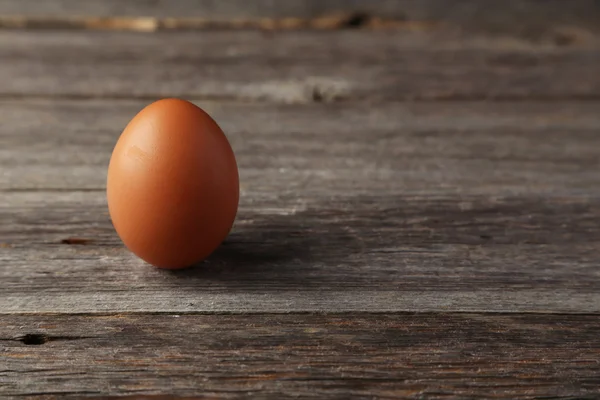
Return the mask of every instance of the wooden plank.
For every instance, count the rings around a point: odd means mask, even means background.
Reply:
[[[519,100],[598,99],[600,95],[600,52],[596,42],[584,42],[570,47],[540,46],[510,39],[461,39],[440,33],[364,32],[343,31],[333,32],[284,32],[272,35],[254,31],[163,32],[150,35],[127,32],[52,31],[41,34],[36,32],[0,31],[0,95],[4,97],[43,96],[128,98],[135,97],[147,99],[176,95],[191,98],[229,99],[294,103],[331,102],[345,100]]]
[[[220,398],[312,398],[327,399],[356,398],[540,398],[544,397],[592,398],[600,395],[600,339],[597,333],[600,327],[597,316],[440,314],[313,315],[118,315],[98,316],[2,316],[0,331],[2,358],[0,396],[57,396],[146,395],[155,394]]]
[[[26,16],[67,17],[72,16],[127,17],[199,17],[213,19],[268,18],[294,17],[299,18],[312,18],[324,15],[342,12],[355,11],[367,12],[379,16],[387,16],[406,17],[406,6],[415,11],[427,12],[429,8],[425,6],[406,1],[376,0],[372,1],[356,0],[327,0],[323,1],[311,0],[290,0],[283,2],[268,0],[259,0],[251,2],[240,0],[217,1],[211,0],[160,0],[156,1],[140,0],[129,0],[125,2],[117,0],[80,2],[75,0],[52,0],[41,3],[30,1],[0,0],[0,13]],[[580,6],[590,10],[589,5],[580,1]],[[444,12],[438,8],[444,5],[437,3],[438,12]]]
[[[3,283],[0,306],[4,313],[43,312],[165,311],[287,312],[294,311],[411,311],[434,310],[569,312],[598,312],[600,308],[600,282],[595,255],[599,239],[600,204],[598,167],[600,162],[597,128],[600,124],[596,103],[473,103],[373,104],[370,109],[359,103],[297,106],[209,102],[200,104],[218,119],[230,136],[241,167],[242,193],[239,217],[228,243],[209,261],[189,271],[175,273],[148,268],[123,249],[110,224],[103,189],[107,161],[120,129],[144,103],[139,101],[24,101],[3,102],[0,113],[3,122],[0,161],[4,193],[0,199],[1,276]]]
[[[335,195],[352,197],[380,192],[389,195],[486,195],[502,196],[521,193],[565,195],[594,194],[600,183],[598,172],[600,160],[598,102],[525,103],[479,103],[473,102],[421,104],[403,103],[280,105],[197,102],[216,118],[230,138],[238,159],[244,195],[255,201],[265,197],[281,203],[267,205],[276,208],[294,207],[303,202]],[[0,190],[104,190],[106,170],[112,149],[125,125],[148,101],[103,100],[82,102],[66,100],[0,101],[0,169]]]
[[[225,244],[207,261],[190,270],[175,272],[158,270],[141,262],[122,247],[109,221],[102,192],[70,194],[36,192],[4,195],[13,205],[0,208],[0,237],[7,241],[0,250],[0,277],[3,283],[0,299],[0,310],[5,313],[61,312],[66,313],[115,312],[126,311],[203,312],[406,311],[582,312],[600,312],[599,278],[596,254],[599,241],[599,198],[537,198],[524,196],[502,199],[454,196],[448,198],[387,196],[333,198],[292,207],[290,200],[263,199],[243,201],[235,229]]]
[[[0,0],[0,14],[11,16],[40,17],[62,19],[77,17],[113,17],[196,18],[215,21],[237,21],[251,19],[267,20],[287,18],[312,19],[334,15],[347,15],[350,26],[368,23],[370,18],[380,18],[411,22],[422,22],[429,25],[440,23],[464,29],[534,37],[550,34],[565,39],[565,33],[559,32],[562,27],[574,27],[596,31],[600,25],[600,8],[595,0],[569,0],[568,8],[562,0],[537,1],[527,0],[507,0],[500,2],[493,0],[432,0],[424,1],[402,0],[288,0],[284,1],[258,0],[250,2],[243,0],[216,1],[212,0],[114,0],[92,1],[64,0]]]

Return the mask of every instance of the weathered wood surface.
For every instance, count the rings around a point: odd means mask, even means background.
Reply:
[[[520,103],[445,102],[439,103],[356,103],[294,105],[247,104],[205,101],[197,103],[215,117],[226,132],[238,157],[243,191],[254,203],[262,198],[272,202],[265,207],[286,208],[319,198],[326,200],[332,195],[354,197],[361,195],[387,196],[420,194],[465,196],[486,194],[492,197],[523,193],[560,196],[595,195],[600,187],[599,106],[598,102]],[[0,168],[0,190],[104,190],[108,162],[115,143],[129,120],[151,100],[97,100],[84,102],[68,100],[0,100]],[[40,202],[47,197],[38,196]]]
[[[166,386],[173,395],[198,395],[198,391],[211,398],[365,398],[534,398],[549,397],[592,398],[600,396],[600,322],[597,316],[539,315],[512,316],[471,314],[356,314],[352,316],[336,315],[126,315],[104,316],[3,316],[0,332],[3,364],[0,370],[0,391],[6,395],[69,395],[73,397],[106,394],[135,395],[163,393]]]
[[[134,259],[121,245],[109,221],[104,194],[106,167],[113,145],[126,121],[145,105],[144,101],[68,101],[23,100],[2,102],[0,117],[10,129],[2,128],[0,159],[3,195],[0,201],[0,236],[6,248],[0,249],[2,288],[0,307],[6,312],[208,311],[249,312],[334,311],[397,311],[448,310],[471,311],[600,312],[600,281],[596,255],[599,239],[600,146],[598,104],[594,102],[548,103],[431,103],[336,104],[300,106],[211,102],[198,103],[216,117],[229,135],[241,168],[242,198],[236,226],[227,243],[211,260],[188,272],[175,273],[155,270]],[[84,239],[74,245],[65,244],[72,238]]]
[[[69,197],[37,191],[49,199],[45,204],[24,200],[25,205],[1,209],[3,221],[2,236],[12,239],[10,247],[0,249],[2,287],[0,306],[4,313],[62,312],[67,313],[136,311],[271,312],[338,311],[402,311],[585,312],[600,312],[598,261],[598,200],[587,198],[539,199],[523,197],[491,200],[487,198],[368,197],[334,199],[296,211],[244,205],[233,233],[219,251],[206,262],[190,270],[175,272],[157,270],[142,263],[122,248],[110,225],[101,191]],[[61,243],[72,237],[90,240],[88,244],[74,245]]]
[[[208,26],[197,22],[244,20],[258,20],[258,28],[295,27],[298,19],[318,25],[345,6],[335,28],[372,26],[373,21],[394,20],[396,30],[294,31],[279,32],[222,30],[140,33],[50,30],[45,32],[0,30],[0,353],[0,398],[53,398],[128,394],[276,398],[466,398],[599,397],[600,238],[600,45],[597,1],[457,1],[329,1],[242,2],[180,1],[0,1],[0,26],[51,27],[55,21],[92,21],[92,27],[126,28],[131,21],[146,29]],[[230,238],[208,261],[185,271],[161,271],[143,264],[123,248],[110,223],[104,192],[106,168],[112,147],[127,121],[149,101],[168,95],[193,99],[213,115],[226,131],[238,156],[242,181],[241,211]],[[100,24],[108,16],[132,17]]]
[[[278,102],[299,103],[359,100],[527,100],[600,99],[600,46],[597,39],[584,40],[571,46],[539,45],[513,39],[467,39],[435,33],[369,32],[351,31],[329,32],[286,32],[270,35],[255,31],[179,32],[144,34],[125,32],[51,31],[41,35],[34,32],[0,31],[0,97],[41,96],[131,98],[155,98],[175,95],[199,99],[265,100]]]
[[[257,0],[250,2],[242,0],[217,1],[211,0],[160,0],[156,1],[140,0],[133,0],[122,1],[118,0],[88,1],[83,2],[74,0],[47,0],[41,3],[27,0],[0,0],[0,13],[10,15],[33,16],[77,17],[82,16],[117,17],[125,16],[132,17],[177,17],[181,18],[198,17],[229,20],[241,18],[283,18],[287,17],[312,18],[341,12],[345,13],[354,11],[367,12],[380,16],[392,16],[406,18],[408,11],[428,15],[434,12],[442,13],[449,8],[448,2],[437,1],[436,9],[425,6],[420,2],[389,0],[375,0],[371,1],[359,0],[289,0],[285,1]],[[582,9],[589,13],[595,9],[592,4],[579,1],[576,13],[583,17]]]
[[[452,27],[470,31],[506,34],[534,38],[552,36],[564,41],[564,28],[596,32],[600,31],[600,6],[596,0],[547,0],[543,1],[527,0],[429,0],[425,1],[403,0],[288,0],[284,1],[258,0],[253,1],[237,0],[218,1],[212,0],[113,0],[91,1],[67,0],[0,0],[0,22],[7,22],[10,27],[10,17],[26,17],[36,23],[26,24],[27,20],[17,20],[29,27],[56,26],[59,21],[72,22],[75,18],[90,17],[146,17],[143,21],[130,24],[99,21],[84,26],[130,27],[148,29],[160,26],[154,19],[195,19],[229,22],[235,27],[242,21],[255,19],[261,22],[258,26],[273,27],[273,20],[287,19],[281,26],[295,26],[293,19],[308,20],[346,15],[335,26],[344,27],[344,22],[351,27],[368,23],[370,19],[389,19],[404,23],[399,27],[412,28],[416,22],[419,27]],[[330,26],[326,20],[309,26],[314,27]],[[166,26],[178,26],[172,20]]]

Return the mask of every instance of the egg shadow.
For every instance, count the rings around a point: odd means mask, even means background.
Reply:
[[[355,239],[332,227],[325,221],[314,217],[317,211],[299,213],[294,215],[264,215],[240,216],[230,235],[209,258],[186,269],[166,271],[174,278],[228,286],[261,287],[287,285],[304,285],[317,281],[307,277],[317,270],[323,261],[321,257],[325,247],[340,246],[345,249],[356,248]],[[337,261],[344,262],[343,257]]]
[[[221,246],[207,259],[187,269],[166,271],[172,278],[193,286],[234,289],[238,287],[246,290],[285,287],[311,288],[338,287],[344,283],[348,283],[348,275],[343,279],[344,270],[336,267],[342,264],[351,266],[355,271],[356,257],[368,250],[369,243],[364,241],[358,231],[374,228],[368,225],[382,223],[368,219],[354,219],[355,215],[360,215],[360,211],[348,204],[343,208],[317,204],[302,211],[276,214],[269,214],[253,212],[241,212],[231,233]]]
[[[167,270],[167,274],[175,281],[180,288],[208,291],[226,290],[230,293],[272,290],[340,290],[381,285],[383,280],[390,285],[403,281],[406,275],[406,265],[393,261],[404,256],[401,245],[418,246],[420,238],[415,236],[407,221],[423,212],[422,208],[415,208],[396,196],[360,196],[324,200],[302,210],[288,213],[268,214],[261,210],[240,212],[233,230],[221,246],[207,259],[189,268],[180,270]],[[380,264],[390,260],[394,263],[390,266]],[[393,255],[386,253],[391,248],[396,248]]]
[[[397,288],[400,283],[404,286],[409,267],[400,260],[408,255],[431,250],[419,250],[419,246],[427,247],[431,245],[431,231],[407,222],[433,213],[453,219],[447,210],[424,206],[419,202],[409,202],[394,195],[380,196],[342,197],[334,199],[324,199],[302,210],[268,214],[259,208],[240,212],[233,230],[221,246],[206,260],[186,269],[165,271],[179,288],[188,290],[243,292],[274,290],[339,290],[370,287],[378,288],[382,285]]]
[[[512,231],[506,228],[506,220],[521,222],[525,226],[530,226],[532,221],[522,209],[544,209],[544,205],[535,200],[528,201],[508,199],[501,202],[472,198],[467,208],[463,206],[464,198],[404,198],[392,195],[378,196],[340,197],[336,199],[325,199],[297,212],[267,214],[260,208],[240,212],[235,226],[228,238],[208,259],[188,269],[165,271],[172,284],[182,290],[225,291],[229,293],[277,290],[352,290],[357,288],[379,290],[409,290],[430,287],[455,290],[456,286],[482,288],[489,272],[470,261],[467,255],[461,267],[469,272],[456,274],[456,265],[461,259],[461,250],[470,246],[496,246],[500,244],[517,244],[539,239],[540,232],[560,231],[561,220],[548,218],[542,212],[536,222],[539,226],[535,229],[515,228],[520,225],[513,223]],[[522,284],[523,272],[519,274],[501,272],[503,281]],[[566,203],[564,213],[573,212]]]

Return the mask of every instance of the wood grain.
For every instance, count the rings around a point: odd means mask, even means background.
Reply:
[[[348,100],[522,100],[598,99],[600,94],[600,47],[595,40],[562,48],[553,44],[541,45],[510,39],[460,39],[446,34],[387,32],[284,32],[273,35],[253,31],[179,32],[148,34],[121,32],[50,31],[41,35],[35,32],[0,31],[0,95],[4,97],[41,96],[60,96],[78,99],[98,97],[151,99],[176,95],[196,99],[227,99],[292,103],[318,103]]]
[[[240,164],[243,193],[253,202],[269,199],[268,207],[279,209],[299,207],[303,202],[328,198],[333,195],[353,197],[378,193],[391,199],[394,195],[475,195],[504,196],[522,193],[562,196],[595,195],[600,184],[600,152],[597,132],[600,125],[597,102],[525,103],[481,103],[473,102],[417,104],[413,103],[327,104],[292,105],[246,104],[205,101],[197,102],[217,120],[229,136]],[[66,100],[0,101],[0,169],[0,190],[104,190],[106,170],[113,147],[126,123],[150,101],[103,100],[82,102]]]
[[[3,290],[0,307],[5,312],[207,311],[246,312],[471,310],[475,311],[594,312],[600,311],[599,280],[596,254],[599,239],[600,203],[598,195],[600,154],[597,103],[501,103],[421,104],[387,103],[365,109],[362,104],[290,105],[239,104],[215,102],[200,103],[220,121],[230,136],[241,167],[242,197],[237,224],[227,243],[209,261],[189,271],[177,273],[155,270],[134,259],[121,245],[110,224],[103,190],[107,162],[121,126],[145,103],[137,101],[24,101],[3,103],[2,117],[11,130],[3,129],[0,163],[5,171],[0,206],[0,228]]]
[[[216,398],[596,398],[599,394],[600,274],[597,267],[600,236],[600,101],[600,8],[595,0],[549,1],[510,0],[346,1],[146,1],[0,0],[0,27],[53,28],[44,32],[0,29],[0,397],[36,399],[156,395]],[[241,168],[242,194],[239,216],[230,237],[211,258],[185,271],[162,271],[143,264],[123,247],[110,224],[104,192],[106,166],[114,143],[127,121],[149,101],[171,95],[195,100],[220,122],[231,140]],[[136,30],[258,27],[264,29],[151,33],[66,31],[74,27],[130,29],[133,20]],[[345,30],[385,26],[385,19],[394,21],[393,31]],[[284,27],[288,29],[326,27],[341,31],[272,31]]]
[[[290,0],[283,2],[267,0],[259,0],[251,2],[240,0],[217,1],[211,0],[160,0],[156,1],[140,0],[129,0],[125,2],[117,0],[80,2],[71,0],[51,0],[40,3],[30,1],[1,0],[0,5],[0,13],[27,16],[53,16],[57,17],[80,16],[118,17],[123,16],[136,17],[140,16],[151,17],[198,17],[229,20],[243,18],[282,18],[286,17],[311,18],[329,14],[352,11],[366,12],[380,16],[406,17],[406,6],[413,11],[427,12],[432,9],[416,2],[381,0],[368,1],[360,0],[327,0],[323,1],[311,0]],[[581,5],[589,11],[593,9],[580,1]],[[443,6],[442,2],[436,2],[438,8]]]
[[[600,356],[599,320],[596,316],[436,314],[275,315],[121,315],[98,316],[3,316],[0,332],[0,344],[3,348],[0,393],[4,396],[82,396],[163,394],[184,396],[203,395],[212,398],[393,398],[518,398],[551,397],[592,398],[600,394],[600,368],[597,361]]]
[[[45,18],[55,24],[60,20],[72,22],[75,18],[88,17],[145,17],[146,26],[157,26],[153,19],[199,19],[213,21],[233,22],[232,27],[239,26],[239,22],[245,20],[256,20],[268,27],[278,20],[287,20],[282,26],[290,25],[290,19],[308,20],[341,15],[348,16],[346,20],[349,27],[360,26],[372,19],[390,19],[412,23],[421,23],[423,27],[442,25],[469,31],[492,33],[533,38],[550,37],[563,42],[571,42],[570,35],[565,33],[565,28],[597,32],[600,26],[600,7],[595,0],[568,0],[568,7],[563,0],[547,0],[542,2],[533,0],[507,0],[500,2],[493,0],[432,0],[424,1],[402,0],[293,0],[280,1],[262,0],[249,2],[242,0],[215,1],[211,0],[114,0],[92,1],[64,0],[0,0],[0,15],[12,17]]]
[[[135,311],[274,312],[335,311],[435,311],[554,312],[600,312],[600,281],[597,266],[599,204],[597,198],[514,198],[460,197],[441,198],[389,196],[333,198],[323,203],[311,202],[299,210],[277,208],[277,202],[266,201],[253,204],[247,198],[242,205],[236,227],[226,243],[207,261],[190,270],[175,272],[157,270],[142,263],[123,248],[113,230],[106,212],[103,193],[91,192],[76,196],[35,192],[36,197],[46,197],[46,202],[0,209],[3,224],[0,233],[9,242],[0,251],[0,273],[3,283],[0,306],[4,313],[66,312],[73,313]],[[63,240],[74,237],[84,239],[86,244],[64,244]]]

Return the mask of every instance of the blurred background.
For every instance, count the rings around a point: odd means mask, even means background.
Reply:
[[[600,2],[596,0],[347,0],[255,0],[84,0],[0,0],[0,50],[2,58],[0,90],[4,95],[154,97],[173,95],[202,98],[231,98],[288,102],[331,101],[348,98],[405,100],[419,98],[435,99],[450,95],[469,97],[515,96],[525,90],[520,83],[505,76],[492,75],[494,69],[520,68],[526,85],[537,85],[534,56],[511,56],[527,49],[542,57],[551,48],[577,48],[595,43],[600,26]],[[435,75],[417,83],[418,70],[438,68]],[[494,61],[490,51],[500,47],[512,53]],[[419,60],[410,60],[416,50],[428,52]],[[473,79],[457,85],[458,74]],[[476,63],[489,68],[472,74]],[[335,36],[322,31],[350,31]],[[560,80],[565,72],[557,69],[555,79]],[[476,49],[483,52],[473,52],[464,60],[465,51]],[[579,81],[579,94],[589,93]],[[581,78],[589,78],[594,71],[588,70]],[[477,91],[472,85],[484,85]]]
[[[0,135],[0,145],[6,160],[0,180],[2,188],[63,187],[65,176],[57,162],[72,163],[69,179],[72,187],[103,189],[104,169],[119,132],[143,105],[162,97],[180,97],[203,103],[230,136],[238,154],[251,153],[250,139],[254,133],[335,130],[333,120],[345,119],[347,126],[362,127],[365,135],[376,135],[379,130],[398,133],[412,129],[407,118],[416,112],[403,106],[416,102],[446,102],[436,110],[448,110],[448,116],[462,112],[472,118],[480,113],[467,110],[482,101],[540,102],[598,99],[600,92],[599,61],[600,0],[288,0],[284,1],[264,0],[0,0],[0,94],[4,127]],[[230,112],[223,102],[268,104],[255,113]],[[425,143],[411,144],[398,135],[397,156],[408,154]],[[438,123],[432,120],[430,129],[458,129],[442,116]],[[310,108],[297,115],[287,106],[305,106],[327,103],[331,108]],[[327,166],[341,165],[356,154],[340,152],[337,165],[332,158]],[[260,162],[275,169],[287,167],[264,155]],[[484,144],[485,151],[518,152],[519,148],[493,150],[493,143]],[[281,134],[279,139],[298,149],[302,145]],[[407,171],[397,181],[404,186],[412,177]],[[369,111],[363,114],[345,110],[341,105]],[[445,181],[460,188],[460,181],[446,176]],[[295,136],[305,144],[318,139]],[[63,146],[64,154],[55,154],[57,145]],[[43,168],[34,168],[33,161],[45,163]],[[436,173],[448,174],[448,164]],[[320,119],[307,117],[321,112]]]

